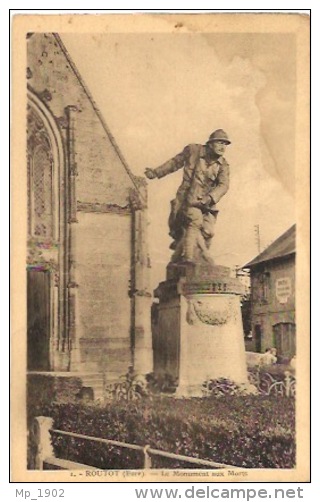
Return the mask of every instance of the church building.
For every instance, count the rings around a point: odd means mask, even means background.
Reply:
[[[29,33],[27,39],[27,97],[28,241],[27,274],[27,369],[30,374],[78,375],[86,386],[101,390],[101,382],[114,380],[126,373],[130,365],[139,373],[152,372],[152,344],[150,315],[151,297],[148,278],[150,266],[147,245],[147,192],[145,180],[132,174],[103,117],[70,57],[60,37],[52,33]]]

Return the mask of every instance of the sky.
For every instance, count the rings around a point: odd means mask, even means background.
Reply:
[[[254,226],[259,225],[262,250],[295,222],[294,180],[295,158],[294,151],[296,96],[296,57],[295,34],[187,33],[71,34],[59,34],[101,111],[127,162],[135,175],[142,175],[146,167],[156,167],[181,151],[189,143],[204,143],[215,129],[222,128],[227,132],[232,142],[224,155],[230,164],[231,182],[229,191],[219,203],[219,214],[211,253],[216,263],[233,267],[242,266],[258,254],[258,249]],[[167,224],[170,204],[181,181],[182,170],[159,180],[148,181],[149,210],[149,248],[152,266],[152,286],[164,279],[165,267],[170,259],[168,228]]]

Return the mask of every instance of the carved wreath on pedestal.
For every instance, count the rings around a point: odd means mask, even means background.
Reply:
[[[234,306],[233,298],[223,299],[222,303],[221,308],[217,309],[212,302],[212,298],[203,298],[199,299],[188,299],[187,322],[192,325],[193,325],[199,322],[210,325],[217,326],[226,324],[231,319],[236,319],[236,314]]]

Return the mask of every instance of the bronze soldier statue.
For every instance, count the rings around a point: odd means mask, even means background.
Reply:
[[[214,229],[218,212],[216,205],[229,188],[229,166],[223,155],[227,146],[231,143],[227,135],[221,128],[212,133],[205,145],[191,144],[185,147],[183,151],[162,165],[154,169],[146,168],[145,173],[146,177],[150,179],[161,178],[184,167],[182,182],[177,192],[175,199],[171,201],[171,210],[169,218],[169,234],[174,240],[170,247],[174,252],[171,262],[200,262],[204,261],[214,264],[208,252],[214,233]]]

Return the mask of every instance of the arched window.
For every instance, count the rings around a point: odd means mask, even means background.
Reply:
[[[33,197],[34,203],[33,220],[33,233],[35,236],[48,237],[52,237],[53,216],[52,199],[52,160],[47,149],[41,146],[35,150],[33,157]]]
[[[44,124],[33,108],[29,107],[28,110],[28,168],[29,208],[29,234],[34,237],[45,238],[49,239],[53,237],[53,160],[50,140]]]

